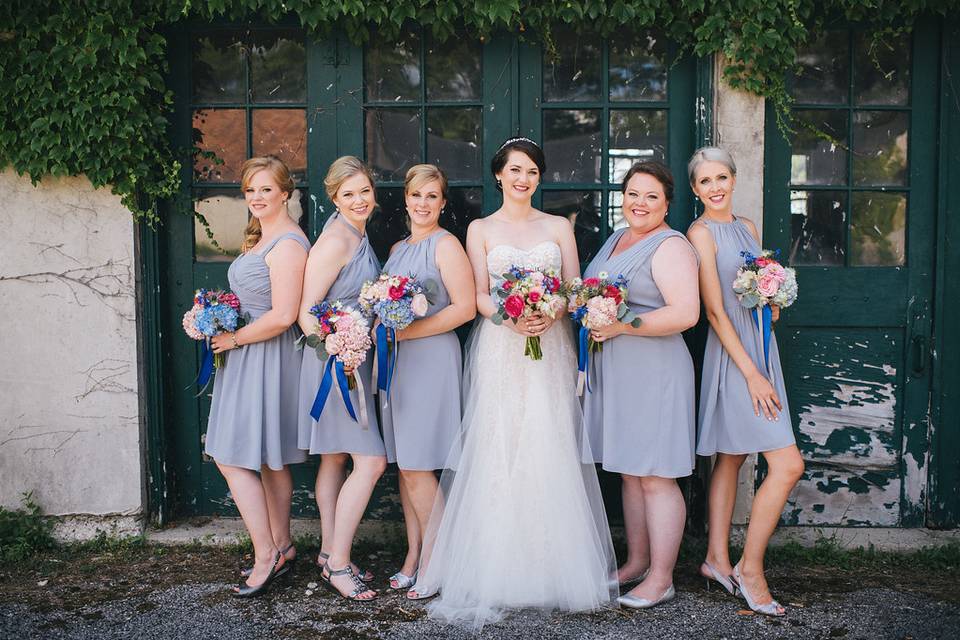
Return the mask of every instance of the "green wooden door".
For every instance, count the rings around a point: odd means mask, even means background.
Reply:
[[[839,27],[798,55],[801,72],[792,81],[794,133],[784,139],[769,109],[766,129],[764,246],[779,249],[798,273],[801,295],[778,329],[798,444],[807,462],[807,471],[787,505],[783,519],[788,524],[887,526],[915,526],[923,524],[927,481],[929,364],[936,208],[936,162],[939,32],[934,24],[920,24],[912,35],[876,43],[869,32]]]
[[[172,37],[171,83],[176,95],[175,131],[177,146],[197,149],[192,167],[183,169],[184,196],[207,221],[220,248],[209,241],[203,225],[185,216],[169,216],[160,237],[166,458],[154,467],[166,470],[169,510],[173,516],[235,513],[224,482],[212,462],[201,455],[210,396],[193,397],[199,351],[182,333],[179,322],[196,287],[227,287],[226,268],[237,252],[247,216],[239,188],[239,165],[251,154],[274,153],[284,158],[296,173],[302,226],[313,240],[332,208],[323,191],[322,178],[332,159],[344,154],[361,155],[375,170],[379,208],[368,228],[373,246],[383,261],[391,244],[406,234],[402,181],[409,166],[432,161],[446,170],[452,193],[440,222],[464,240],[468,222],[493,210],[500,200],[487,166],[503,140],[519,132],[544,141],[549,167],[538,203],[549,212],[567,216],[574,223],[583,261],[588,260],[619,221],[617,181],[632,161],[653,156],[667,161],[680,176],[699,129],[695,115],[697,76],[694,60],[674,60],[674,47],[654,34],[626,35],[606,41],[577,35],[578,51],[572,58],[566,48],[556,57],[546,56],[539,46],[504,35],[483,42],[465,37],[440,43],[413,27],[392,42],[378,41],[362,49],[339,38],[313,43],[294,27],[245,28],[197,25]],[[295,467],[294,515],[315,514],[312,492],[316,461]],[[399,515],[391,475],[381,482],[371,505],[375,518]],[[690,195],[683,191],[671,211],[673,225],[683,230],[693,214]]]

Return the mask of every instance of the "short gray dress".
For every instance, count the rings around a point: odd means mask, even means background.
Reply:
[[[704,355],[700,404],[697,455],[709,456],[716,453],[745,454],[774,450],[795,444],[776,338],[772,334],[769,350],[769,378],[782,404],[783,410],[775,421],[768,421],[762,412],[758,418],[755,414],[744,376],[723,347],[712,326],[709,331]],[[725,224],[702,217],[692,224],[704,224],[713,236],[717,247],[716,260],[725,312],[733,325],[745,350],[760,371],[765,372],[763,339],[752,310],[741,306],[732,288],[738,269],[745,263],[740,251],[749,251],[756,256],[762,250],[747,227],[738,218]]]
[[[460,390],[462,370],[461,348],[456,333],[450,332],[400,342],[388,401],[385,392],[380,391],[381,416],[384,440],[388,462],[397,463],[400,469],[419,470],[442,469],[459,430],[461,417]],[[413,244],[407,239],[400,242],[384,266],[384,273],[411,276],[422,283],[432,279],[438,286],[425,316],[430,317],[450,304],[450,298],[443,284],[435,258],[437,244],[449,232],[439,231]]]
[[[299,382],[299,447],[312,454],[347,453],[362,455],[384,455],[384,446],[378,427],[371,378],[372,349],[367,358],[354,373],[362,382],[365,393],[361,400],[356,389],[350,392],[352,403],[359,419],[359,401],[365,401],[369,423],[366,429],[351,418],[340,395],[337,385],[333,385],[319,420],[315,422],[310,414],[324,371],[325,361],[319,359],[313,349],[304,347]],[[342,269],[327,293],[325,300],[330,302],[339,301],[345,305],[358,309],[357,298],[364,283],[379,276],[380,266],[366,234],[362,234],[336,213],[328,220],[323,229],[333,224],[344,224],[361,239],[351,259]]]
[[[286,465],[306,461],[306,455],[297,445],[297,388],[301,357],[294,344],[299,334],[297,327],[293,326],[269,340],[247,344],[227,352],[224,365],[216,374],[206,436],[204,451],[219,463],[258,471],[265,465],[274,470],[280,470]],[[248,314],[252,322],[271,309],[271,287],[268,267],[264,258],[280,241],[290,239],[309,249],[310,243],[301,235],[291,232],[279,236],[266,245],[259,253],[245,252],[232,262],[228,270],[229,288],[239,297],[242,314]]]
[[[692,358],[680,333],[666,336],[638,336],[622,334],[604,342],[602,351],[590,355],[590,390],[583,389],[584,437],[588,439],[590,449],[584,448],[584,462],[600,462],[604,470],[631,475],[676,478],[691,475],[695,461],[695,378]],[[609,256],[626,229],[621,229],[610,237],[587,268],[584,277],[595,277],[603,270],[613,279],[622,274],[627,279],[628,291],[626,302],[632,311],[640,315],[662,307],[666,304],[652,276],[651,263],[654,255],[664,240],[684,235],[672,230],[664,230],[642,240],[615,256]]]

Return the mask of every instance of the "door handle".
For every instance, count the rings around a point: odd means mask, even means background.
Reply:
[[[926,337],[922,335],[914,335],[912,342],[913,353],[912,356],[912,368],[914,375],[922,375],[926,370],[928,359],[928,353]]]

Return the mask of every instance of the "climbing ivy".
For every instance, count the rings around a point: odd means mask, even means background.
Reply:
[[[186,20],[274,21],[293,15],[311,35],[322,38],[335,30],[362,44],[373,36],[386,40],[398,34],[405,21],[416,21],[441,40],[460,32],[485,38],[501,30],[550,43],[550,29],[561,23],[607,35],[624,28],[657,28],[698,56],[723,54],[725,79],[730,85],[772,100],[782,118],[790,104],[785,82],[800,47],[814,40],[827,19],[861,22],[877,29],[878,37],[908,29],[923,11],[944,15],[954,0],[541,0],[522,3],[518,0],[125,0],[7,0],[0,8],[0,167],[8,165],[37,182],[41,177],[85,174],[95,186],[109,185],[135,217],[153,224],[158,220],[157,203],[177,195],[181,165],[189,162],[189,151],[170,148],[166,118],[173,99],[164,82],[167,53],[163,32]]]

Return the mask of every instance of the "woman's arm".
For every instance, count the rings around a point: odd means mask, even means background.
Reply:
[[[476,317],[477,299],[474,280],[474,274],[466,253],[457,238],[452,235],[446,235],[436,245],[436,262],[444,285],[450,297],[450,303],[432,316],[416,320],[406,328],[397,333],[398,340],[408,340],[446,333]]]
[[[688,237],[700,256],[700,290],[707,319],[717,335],[723,347],[746,379],[756,414],[762,409],[769,419],[776,418],[776,410],[782,410],[779,399],[766,377],[756,366],[743,346],[733,325],[723,308],[722,286],[719,279],[716,261],[716,245],[708,229],[700,223],[691,226],[688,232]]]
[[[323,300],[332,285],[336,280],[349,255],[350,241],[332,230],[322,234],[311,249],[306,262],[302,294],[298,317],[298,323],[304,334],[309,335],[314,332],[316,320],[309,312],[311,307]]]
[[[489,283],[489,275],[487,267],[484,226],[481,218],[469,223],[467,235],[466,252],[472,271],[474,279],[477,312],[489,319],[498,309],[490,294]]]
[[[300,299],[306,260],[306,253],[298,243],[292,239],[279,242],[265,258],[268,267],[271,286],[271,309],[251,323],[232,333],[221,334],[212,340],[214,351],[218,352],[244,345],[268,340],[282,333],[296,321]]]

